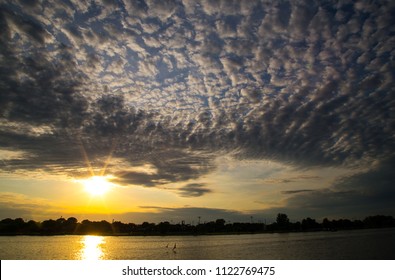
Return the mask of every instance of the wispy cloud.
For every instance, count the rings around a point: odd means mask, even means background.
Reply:
[[[280,193],[288,195],[289,194],[296,194],[310,192],[314,190],[302,189],[300,190],[295,190],[283,191]]]

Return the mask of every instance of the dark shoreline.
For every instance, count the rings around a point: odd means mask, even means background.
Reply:
[[[128,233],[118,234],[89,233],[83,234],[78,233],[74,234],[72,233],[46,234],[12,234],[0,233],[0,237],[3,236],[11,237],[14,236],[38,236],[42,237],[63,236],[99,236],[126,237],[126,236],[133,237],[157,237],[180,236],[219,236],[242,235],[248,235],[271,234],[278,234],[301,233],[308,233],[331,232],[335,232],[342,231],[340,232],[351,231],[363,230],[384,229],[390,229],[395,227],[393,226],[389,227],[382,227],[360,228],[347,229],[331,230],[316,230],[294,231],[272,231],[250,232],[228,232],[206,233],[195,234],[189,233],[183,233],[185,234],[177,233],[170,233],[162,234],[158,233],[142,234],[144,233],[138,234],[134,233],[126,234]]]
[[[322,224],[311,218],[302,219],[302,222],[291,223],[286,214],[279,213],[275,222],[270,224],[258,223],[226,223],[224,219],[219,219],[206,223],[196,225],[186,224],[182,221],[181,223],[173,224],[166,221],[157,224],[145,222],[141,224],[130,223],[126,224],[118,221],[114,221],[110,223],[104,220],[100,221],[94,221],[84,220],[80,223],[76,218],[72,217],[67,219],[61,218],[54,220],[46,220],[42,222],[37,222],[32,220],[25,222],[22,218],[12,219],[8,218],[0,221],[0,236],[14,236],[18,235],[37,236],[78,235],[124,236],[188,236],[211,235],[226,235],[280,233],[307,232],[328,232],[342,230],[351,230],[377,228],[388,228],[395,227],[395,219],[391,216],[378,215],[366,217],[364,220],[356,220],[352,221],[347,219],[333,220],[323,219]]]

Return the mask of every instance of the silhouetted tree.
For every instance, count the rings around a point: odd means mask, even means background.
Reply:
[[[48,235],[59,234],[59,227],[56,221],[51,219],[50,220],[46,220],[41,223],[41,232],[44,234]]]
[[[298,231],[302,230],[302,227],[301,222],[298,221],[293,224],[293,229],[294,231]]]
[[[113,229],[111,225],[108,221],[103,220],[101,221],[100,221],[98,225],[99,233],[106,234],[108,234],[113,233]]]
[[[327,229],[332,229],[333,227],[331,222],[326,218],[324,218],[322,224],[322,226],[323,228],[329,230]]]
[[[226,221],[223,219],[217,219],[215,222],[217,226],[223,227],[225,225]]]
[[[77,219],[73,217],[69,217],[66,221],[63,222],[63,228],[66,234],[72,234],[76,232],[78,224],[77,225],[78,220]]]
[[[14,220],[10,218],[5,218],[7,219],[3,219],[0,223],[0,228],[2,232],[9,234],[18,234],[23,233],[24,227],[25,227],[25,223],[23,219],[22,218],[18,218]]]
[[[167,221],[163,222],[162,222],[157,225],[157,229],[161,234],[165,234],[171,231],[171,226],[169,222]]]
[[[38,223],[32,220],[29,220],[26,224],[26,232],[23,233],[32,234],[36,234],[40,233],[40,228]]]
[[[150,234],[155,231],[154,230],[155,225],[154,223],[144,222],[140,225],[140,227],[139,228],[141,232],[143,232],[145,234]]]
[[[79,221],[74,217],[69,217],[66,221],[67,223],[71,224],[75,224]]]
[[[265,226],[262,222],[256,223],[226,223],[224,219],[220,219],[196,225],[187,224],[183,221],[177,224],[174,224],[167,221],[157,224],[145,222],[140,225],[131,223],[127,224],[117,221],[110,223],[104,220],[99,222],[95,221],[83,220],[80,224],[74,216],[67,219],[62,218],[55,220],[46,220],[40,223],[32,220],[25,222],[22,218],[12,219],[8,218],[0,221],[0,235],[33,234],[53,235],[58,234],[101,234],[105,235],[114,234],[145,234],[149,235],[162,234],[196,234],[219,233],[227,233],[231,232],[240,233],[257,233],[267,231],[290,231],[313,230],[359,229],[364,228],[391,227],[395,227],[395,219],[391,216],[378,215],[366,217],[363,221],[359,220],[351,221],[347,219],[334,220],[330,221],[326,218],[320,224],[310,217],[304,219],[300,222],[291,223],[285,213],[278,213],[276,222]]]
[[[376,228],[387,227],[391,227],[395,226],[395,219],[391,216],[378,215],[374,216],[370,216],[365,218],[364,221],[365,226],[369,228]]]
[[[302,220],[302,225],[301,223],[302,229],[303,230],[316,230],[320,228],[320,225],[313,219],[309,217],[307,218]]]
[[[278,229],[283,230],[284,230],[288,229],[290,224],[289,219],[287,215],[283,213],[279,213],[277,216],[276,221]]]

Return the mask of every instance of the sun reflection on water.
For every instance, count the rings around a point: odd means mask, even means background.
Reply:
[[[105,245],[105,237],[101,236],[84,236],[84,237],[81,242],[83,246],[81,250],[81,259],[84,260],[99,260],[104,258],[103,245],[104,243]]]

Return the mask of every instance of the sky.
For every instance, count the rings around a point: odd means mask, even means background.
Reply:
[[[378,214],[395,216],[395,1],[288,1],[96,0],[60,1],[38,0],[0,0],[0,218],[18,218],[40,220],[74,216],[81,219],[133,222],[184,221],[191,224],[223,218],[228,222],[273,221],[278,213],[286,213],[292,222],[309,216],[320,221],[323,217],[358,219]],[[91,185],[108,190],[101,195],[88,190]]]

